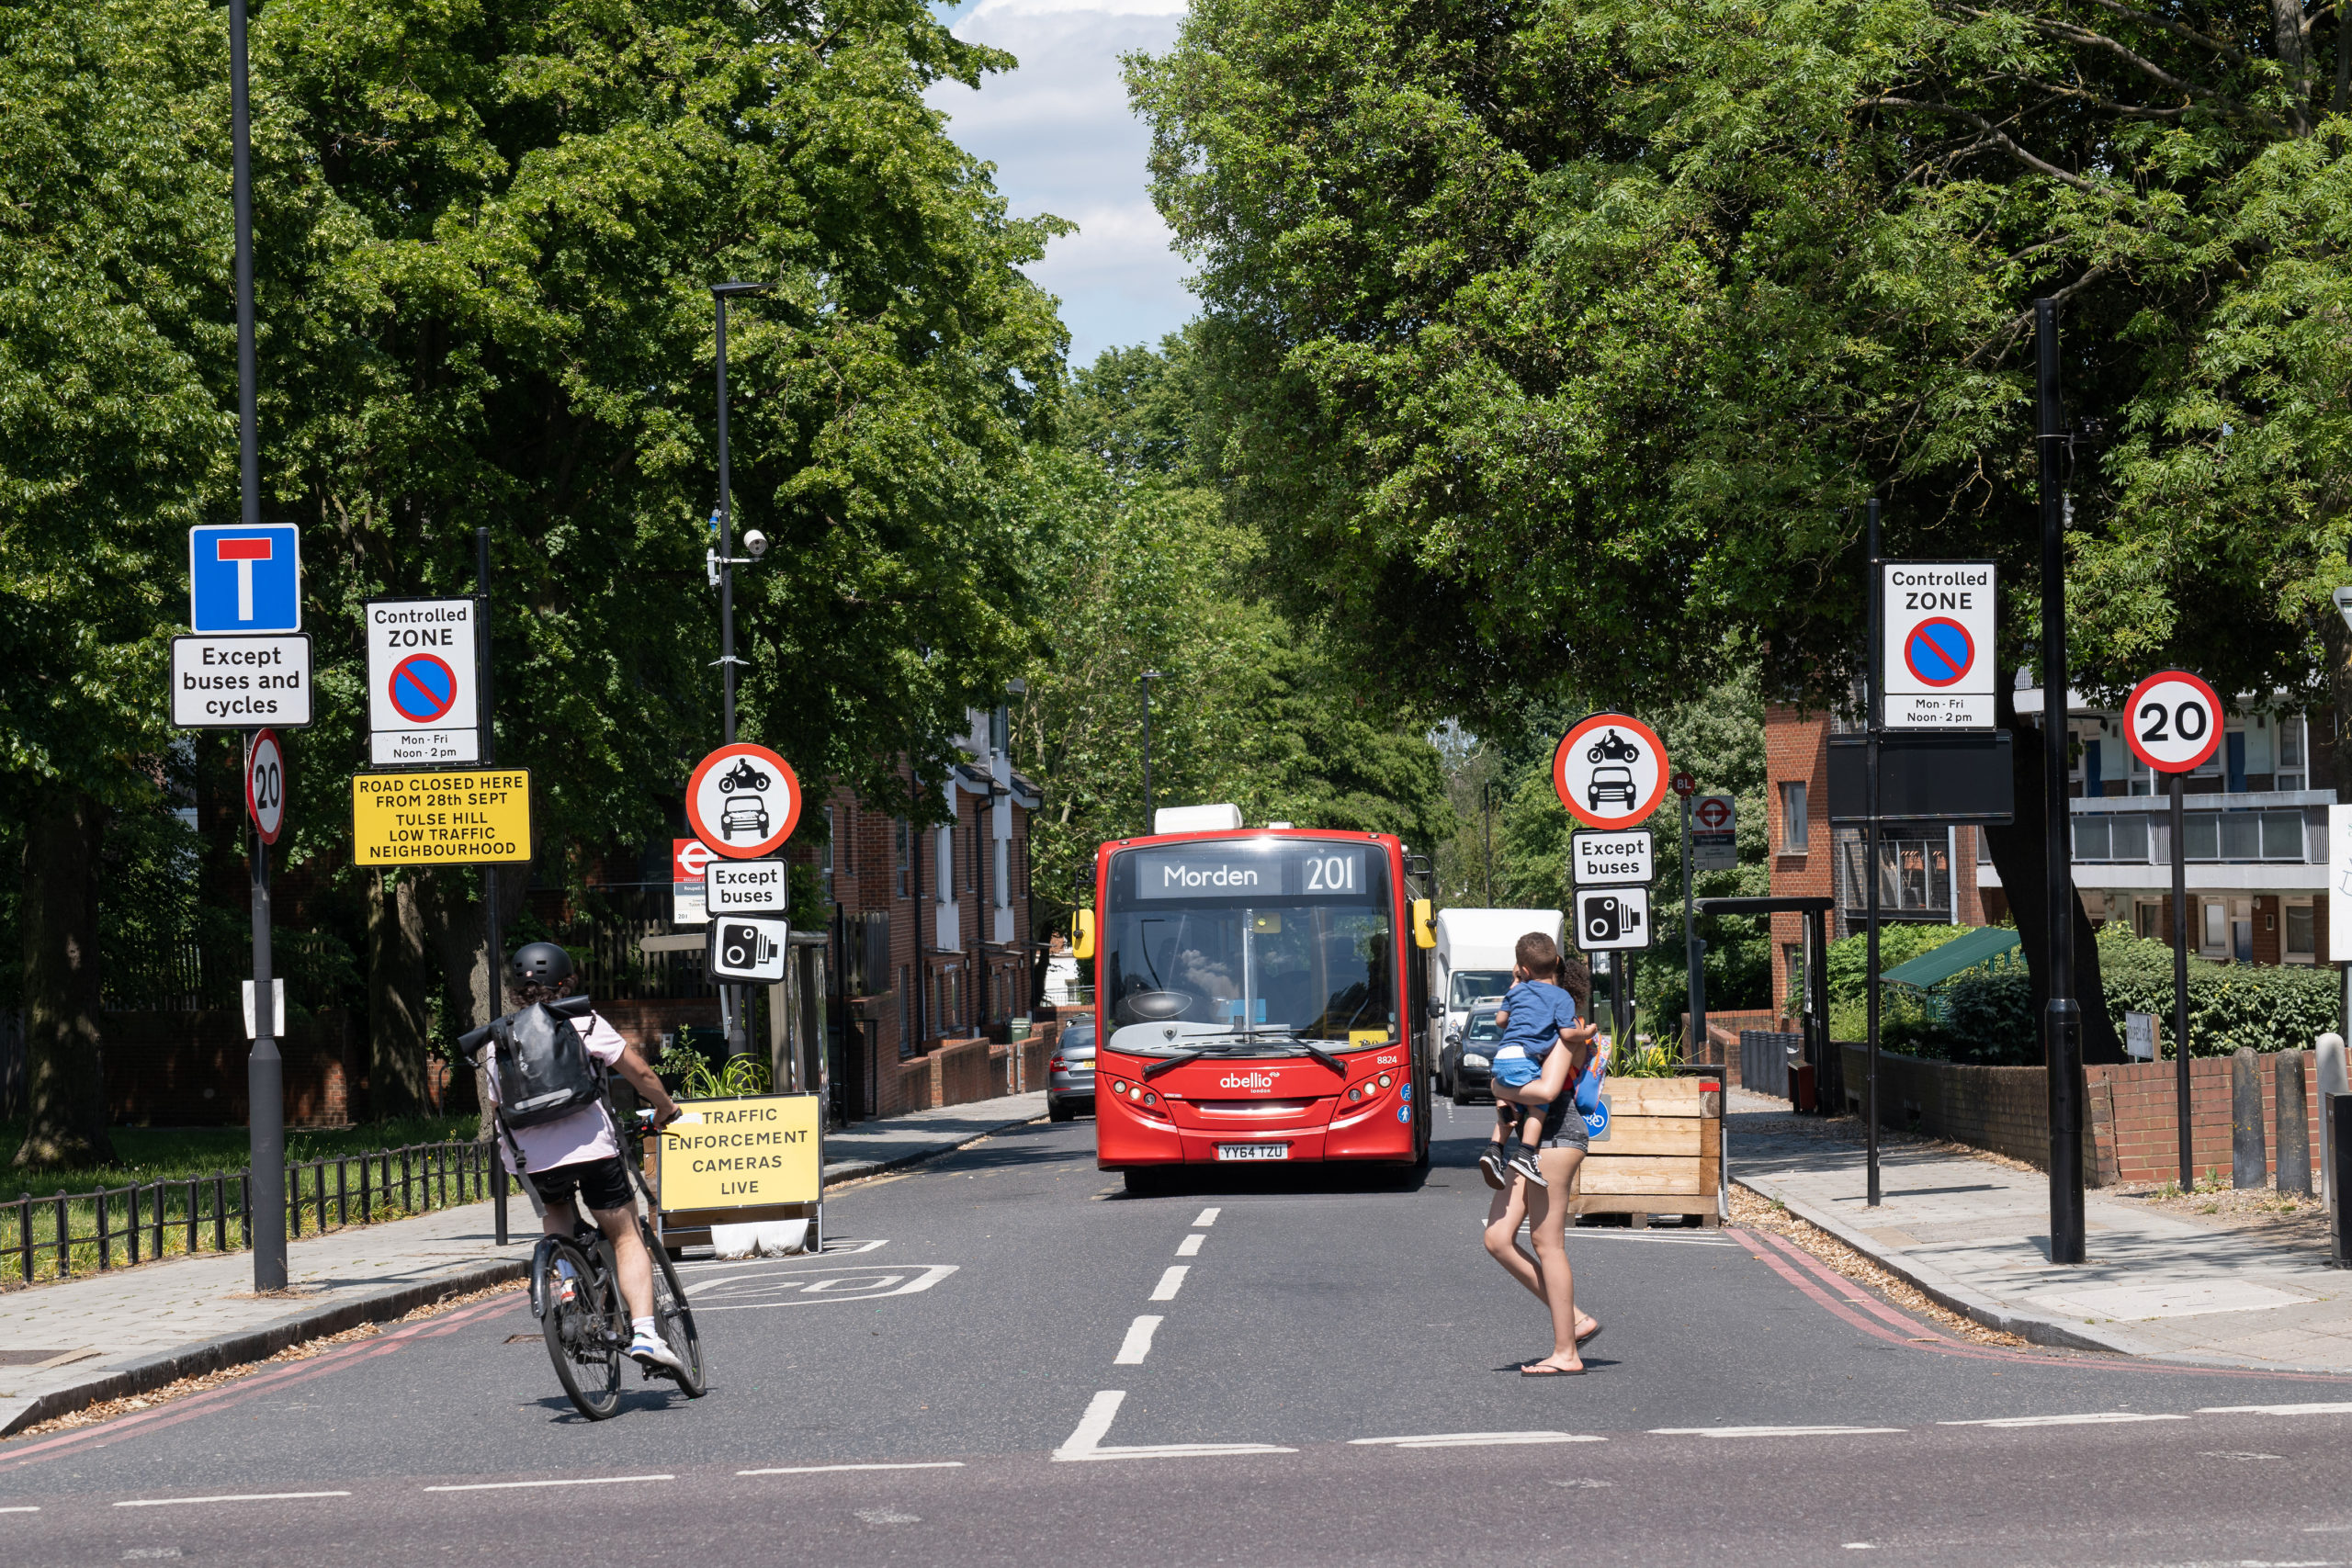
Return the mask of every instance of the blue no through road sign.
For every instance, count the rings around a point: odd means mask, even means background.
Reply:
[[[197,634],[218,633],[289,634],[300,631],[300,592],[298,529],[291,524],[246,527],[240,525],[202,525],[190,529],[191,629]]]
[[[1972,637],[1958,621],[1945,617],[1934,617],[1916,625],[1905,641],[1904,655],[1908,671],[1925,684],[1939,687],[1952,685],[1967,674],[1976,655]]]

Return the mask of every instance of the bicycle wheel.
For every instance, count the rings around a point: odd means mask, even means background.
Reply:
[[[641,1235],[654,1265],[653,1280],[655,1318],[660,1334],[684,1364],[684,1371],[669,1374],[689,1398],[700,1398],[707,1389],[698,1335],[683,1286],[666,1248],[658,1243],[650,1227],[640,1221]]]
[[[543,1334],[559,1379],[577,1409],[592,1421],[609,1418],[618,1411],[621,1373],[621,1341],[616,1338],[616,1325],[625,1322],[615,1288],[571,1242],[560,1241],[547,1249],[545,1272],[535,1287],[545,1307],[542,1318]],[[571,1271],[571,1300],[564,1300],[565,1268]]]

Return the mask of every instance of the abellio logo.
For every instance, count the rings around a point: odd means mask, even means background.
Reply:
[[[1275,1087],[1277,1074],[1270,1072],[1251,1072],[1245,1074],[1229,1074],[1221,1079],[1219,1087],[1229,1089],[1270,1090]]]

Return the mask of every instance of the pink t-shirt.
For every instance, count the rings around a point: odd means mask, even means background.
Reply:
[[[513,1143],[519,1145],[528,1170],[537,1173],[619,1155],[614,1125],[601,1102],[537,1126],[510,1130]],[[594,1011],[574,1021],[591,1055],[608,1067],[619,1062],[627,1042],[606,1021]],[[506,1134],[498,1139],[508,1170],[515,1171],[514,1153]],[[496,1104],[496,1074],[484,1074],[492,1104]]]

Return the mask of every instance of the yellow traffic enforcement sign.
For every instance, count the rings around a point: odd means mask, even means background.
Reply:
[[[661,1208],[667,1213],[816,1202],[822,1197],[817,1095],[802,1094],[680,1102],[688,1116],[663,1132],[659,1168]]]
[[[353,778],[355,861],[363,865],[526,863],[534,858],[528,771],[489,769],[444,772],[362,773]]]

